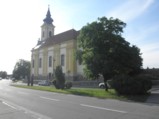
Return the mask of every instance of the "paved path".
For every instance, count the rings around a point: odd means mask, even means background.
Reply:
[[[146,102],[148,103],[152,103],[159,104],[159,85],[155,85],[157,86],[153,86],[151,90],[149,91],[151,91],[151,95],[150,96],[147,100]]]

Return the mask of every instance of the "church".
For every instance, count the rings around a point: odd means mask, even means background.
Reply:
[[[79,35],[79,31],[72,29],[66,31],[55,35],[54,33],[55,29],[55,27],[53,23],[53,18],[52,20],[50,10],[49,7],[46,16],[43,21],[43,23],[41,27],[41,39],[38,40],[37,44],[31,51],[31,76],[35,77],[34,78],[34,80],[52,80],[53,78],[56,67],[60,65],[62,66],[63,74],[64,72],[65,76],[68,76],[72,78],[78,75],[82,75],[83,73],[83,66],[79,64],[75,57],[75,53],[78,48],[77,43],[77,36]]]

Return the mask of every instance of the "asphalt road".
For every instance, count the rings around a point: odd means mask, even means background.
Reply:
[[[5,80],[1,80],[0,83],[0,101],[11,109],[14,110],[19,110],[24,113],[20,113],[31,117],[35,119],[159,119],[159,105],[155,104],[147,103],[141,103],[127,102],[115,100],[107,99],[99,99],[90,97],[86,97],[71,95],[62,94],[47,92],[28,89],[17,88],[15,87],[9,86],[9,85],[11,81]],[[1,113],[0,115],[0,119],[1,119]]]

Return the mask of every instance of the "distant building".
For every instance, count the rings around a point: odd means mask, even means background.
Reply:
[[[42,26],[41,27],[41,40],[40,38],[36,46],[32,49],[31,64],[31,75],[34,76],[34,79],[40,79],[38,80],[45,79],[52,79],[56,68],[56,66],[61,65],[64,73],[65,73],[65,76],[70,75],[68,76],[73,77],[80,74],[83,74],[82,65],[78,65],[80,64],[76,61],[75,54],[76,49],[77,51],[77,36],[79,35],[79,31],[77,31],[73,29],[66,31],[56,35],[54,35],[55,26],[53,24],[53,20],[51,17],[50,10],[49,7],[46,16],[46,18],[42,21],[44,22]]]

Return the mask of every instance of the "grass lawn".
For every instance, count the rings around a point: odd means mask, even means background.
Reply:
[[[83,96],[96,97],[96,98],[107,99],[105,98],[111,99],[126,100],[126,101],[131,100],[139,102],[145,102],[149,95],[135,95],[131,96],[133,95],[125,96],[120,96],[116,93],[114,89],[109,89],[109,90],[107,93],[104,89],[90,88],[75,88],[60,90],[62,89],[57,89],[52,86],[33,86],[17,85],[11,85],[19,88],[25,88],[37,90],[46,91],[60,93],[67,94],[71,94]]]

